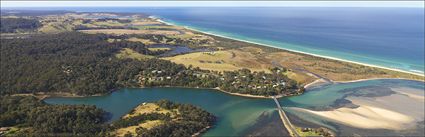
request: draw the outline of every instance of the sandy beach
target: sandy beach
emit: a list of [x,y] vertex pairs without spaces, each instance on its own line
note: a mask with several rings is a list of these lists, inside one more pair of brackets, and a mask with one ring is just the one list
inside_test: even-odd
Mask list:
[[[298,53],[314,56],[323,58],[335,60],[340,61],[357,64],[366,66],[373,67],[390,70],[395,71],[412,74],[414,75],[421,76],[425,76],[425,74],[421,73],[407,71],[398,69],[385,67],[371,64],[361,63],[359,62],[342,59],[321,55],[314,54],[296,50],[286,49],[279,47],[278,47],[271,45],[255,42],[244,40],[236,38],[229,37],[217,34],[206,32],[196,29],[186,26],[182,26],[185,28],[193,31],[200,32],[206,34],[229,39],[240,41],[248,43],[260,45],[275,48],[285,50]],[[167,22],[155,17],[149,17],[155,19],[158,21],[168,25],[178,26],[178,25],[168,22]]]
[[[411,80],[413,79],[399,78],[370,78],[366,79],[361,79],[349,81],[334,81],[332,82],[339,83],[348,83],[359,82],[371,80],[379,80],[388,79],[392,79],[407,80]],[[425,82],[424,80],[414,80],[416,81],[420,81]]]
[[305,85],[304,88],[306,89],[311,87],[317,85],[324,83],[328,83],[326,81],[320,78],[321,79],[318,79],[312,82]]
[[257,95],[244,94],[238,93],[233,93],[225,91],[219,88],[214,88],[212,89],[218,90],[224,93],[226,93],[232,95],[245,97],[254,98],[260,98],[267,99],[271,99],[272,97],[261,96]]
[[416,100],[421,102],[425,102],[425,92],[422,91],[418,91],[417,89],[408,88],[404,87],[399,87],[401,88],[390,88],[394,91],[400,94],[403,94],[409,96],[411,98],[416,99]]

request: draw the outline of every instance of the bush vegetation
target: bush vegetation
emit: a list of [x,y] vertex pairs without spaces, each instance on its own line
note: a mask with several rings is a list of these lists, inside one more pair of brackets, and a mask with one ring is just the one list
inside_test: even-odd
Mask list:
[[41,26],[41,23],[36,19],[18,18],[1,18],[0,28],[0,32],[3,33],[12,33],[20,31],[33,31],[37,29],[37,28]]
[[80,136],[84,135],[87,136],[100,134],[107,129],[103,124],[106,120],[107,113],[104,111],[94,106],[84,105],[49,105],[32,96],[0,96],[0,127],[16,126],[25,129],[15,135],[18,136]]

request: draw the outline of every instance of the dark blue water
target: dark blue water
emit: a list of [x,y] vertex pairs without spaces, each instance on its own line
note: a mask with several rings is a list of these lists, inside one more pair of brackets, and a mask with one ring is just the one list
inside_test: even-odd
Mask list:
[[347,60],[420,73],[424,73],[424,8],[320,8],[316,7],[301,8],[289,7],[273,8],[149,8],[135,7],[129,8],[97,7],[95,8],[55,8],[58,9],[65,9],[79,11],[102,12],[124,12],[147,13],[162,18],[167,21],[173,23],[186,26],[203,31],[226,36],[238,39],[261,43],[276,47]]
[[164,18],[170,22],[195,28],[200,30],[244,40],[267,44],[277,47],[344,59],[358,62],[412,71],[424,71],[424,9],[400,8],[182,8],[167,10],[161,9],[145,10],[144,11]]
[[412,71],[424,71],[424,14],[423,9],[383,8],[181,8],[183,9],[162,10],[164,9],[146,10],[146,12],[162,17],[169,21],[174,23],[191,27],[204,31],[250,41],[261,43],[283,48],[332,57],[340,58],[353,61]]

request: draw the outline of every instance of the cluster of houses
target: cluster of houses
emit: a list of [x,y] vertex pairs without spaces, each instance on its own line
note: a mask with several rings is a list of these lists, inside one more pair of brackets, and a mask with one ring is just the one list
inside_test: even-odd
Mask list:
[[[281,86],[281,87],[285,87],[286,86],[286,82],[283,80],[275,81],[267,80],[266,76],[262,76],[262,78],[265,82],[264,83],[250,84],[246,87],[253,89],[253,90],[258,89],[265,89],[269,86],[273,87],[273,88]],[[240,86],[241,80],[238,76],[234,76],[234,81],[230,84],[233,86],[238,86],[242,88],[244,88]],[[246,78],[246,76],[241,76],[242,78]],[[221,80],[224,80],[224,78],[221,78]]]
[[[139,80],[142,81],[151,81],[149,82],[155,81],[159,81],[170,80],[174,78],[178,77],[187,72],[185,71],[179,72],[175,75],[166,75],[164,70],[153,70],[149,72],[150,73],[144,76],[143,75],[139,76]],[[205,73],[192,72],[194,73],[190,74],[198,78],[205,78],[210,77],[210,75]]]
[[168,79],[172,79],[172,76],[159,76],[157,77],[156,75],[161,74],[166,71],[158,70],[153,70],[149,73],[155,76],[150,77],[146,77],[140,76],[139,79],[141,81],[163,81],[165,79],[170,80]]
[[[143,71],[143,75],[140,75],[139,78],[140,83],[149,82],[159,82],[173,79],[177,79],[180,77],[184,77],[191,76],[202,79],[208,79],[212,80],[216,78],[218,83],[221,83],[227,85],[229,84],[235,88],[239,89],[243,88],[246,89],[246,88],[254,90],[262,90],[279,89],[284,90],[288,85],[287,81],[283,78],[276,76],[276,73],[272,74],[260,73],[255,73],[253,74],[250,72],[223,73],[213,74],[196,71],[190,70],[186,70],[173,74],[166,73],[166,70],[159,70],[155,69],[150,71]],[[276,69],[272,71],[276,71],[280,72],[283,70],[276,70]]]

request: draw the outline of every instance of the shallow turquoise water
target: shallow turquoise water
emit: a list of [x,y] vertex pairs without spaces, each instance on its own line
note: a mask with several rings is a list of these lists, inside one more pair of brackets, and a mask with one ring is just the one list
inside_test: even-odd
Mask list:
[[294,106],[295,107],[311,108],[312,107],[324,107],[333,104],[335,100],[343,98],[347,94],[351,92],[342,92],[343,90],[348,91],[356,91],[356,88],[363,88],[372,87],[368,90],[378,89],[380,88],[382,89],[392,87],[396,88],[397,87],[406,87],[424,90],[424,82],[406,80],[386,79],[381,80],[371,80],[358,82],[334,84],[320,87],[311,89],[307,92],[300,96],[296,96],[287,98],[280,99],[281,103],[288,107]]
[[[324,119],[318,116],[313,115],[291,109],[285,108],[288,107],[296,107],[309,109],[322,110],[329,108],[337,102],[334,102],[338,99],[342,99],[354,92],[372,92],[372,93],[376,90],[383,90],[387,91],[392,89],[389,88],[394,88],[405,87],[422,90],[425,93],[425,83],[423,82],[406,80],[384,79],[382,80],[373,80],[365,81],[350,83],[343,83],[324,86],[312,89],[300,96],[296,96],[287,98],[279,99],[280,103],[285,106],[283,109],[289,113],[295,115],[299,118],[310,122],[319,125],[327,127],[334,130],[338,129],[340,124],[334,122],[330,120]],[[398,134],[394,133],[394,135],[403,135],[402,133]],[[376,135],[381,133],[373,133]],[[408,105],[404,107],[409,107]],[[347,132],[343,134],[348,134]]]
[[[166,99],[182,103],[187,103],[199,106],[214,114],[218,117],[218,121],[214,128],[210,129],[204,136],[243,135],[246,129],[253,126],[261,114],[265,113],[269,113],[275,110],[275,105],[272,99],[255,99],[229,95],[215,90],[182,88],[145,88],[143,89],[123,89],[104,96],[94,97],[72,98],[49,98],[45,100],[47,103],[56,104],[86,104],[95,105],[104,109],[112,114],[112,120],[117,119],[128,112],[140,103],[154,101],[161,99]],[[300,96],[297,96],[279,99],[285,110],[303,120],[330,128],[335,129],[337,124],[318,117],[303,113],[296,112],[285,109],[285,107],[299,107],[303,108],[324,107],[331,105],[334,101],[343,97],[346,93],[341,93],[342,90],[350,90],[356,88],[368,87],[373,86],[373,88],[394,87],[407,87],[420,89],[424,90],[424,83],[422,82],[403,80],[372,80],[367,81],[343,84],[336,84],[312,89]]]

